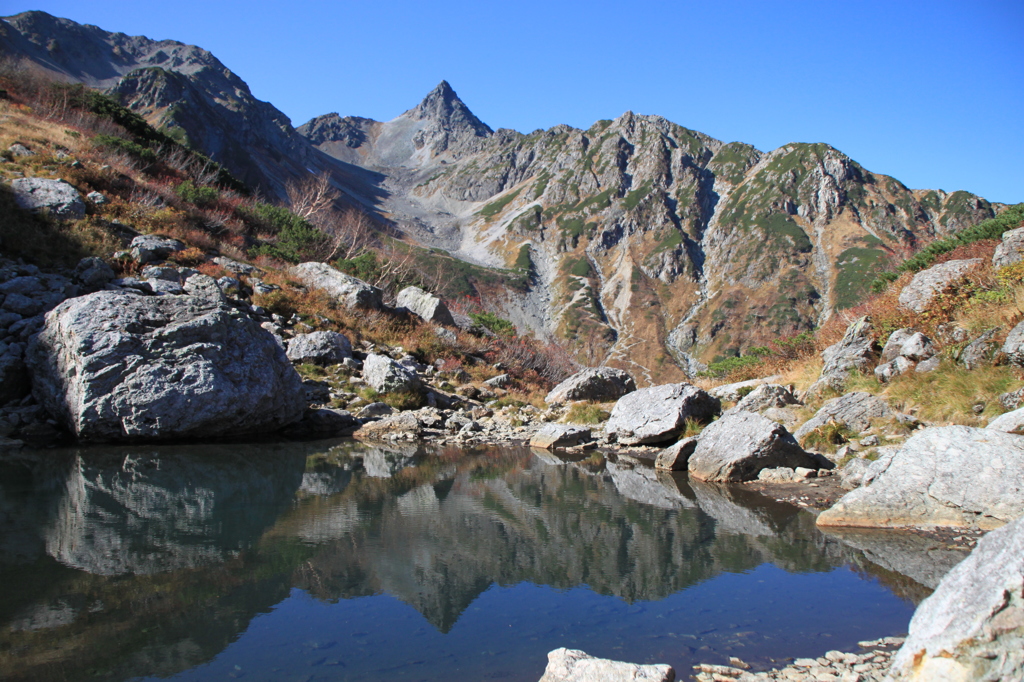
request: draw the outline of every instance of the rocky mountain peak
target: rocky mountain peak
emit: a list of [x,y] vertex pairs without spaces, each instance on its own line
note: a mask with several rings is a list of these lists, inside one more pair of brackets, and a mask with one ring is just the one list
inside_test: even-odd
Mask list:
[[441,128],[453,131],[470,131],[475,135],[481,137],[489,136],[493,132],[491,128],[477,118],[459,97],[447,81],[442,80],[416,107],[410,110],[403,115],[418,120],[429,121]]

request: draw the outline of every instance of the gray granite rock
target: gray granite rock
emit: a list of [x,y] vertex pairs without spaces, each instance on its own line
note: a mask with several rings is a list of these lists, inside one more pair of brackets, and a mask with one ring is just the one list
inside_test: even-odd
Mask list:
[[903,344],[916,334],[914,330],[909,328],[902,328],[893,332],[887,340],[882,350],[880,361],[884,363],[890,362],[901,355]]
[[849,493],[818,517],[818,525],[848,527],[888,527],[892,528],[942,526],[979,528],[985,530],[998,527],[1024,514],[1024,437],[992,430],[960,426],[926,428],[916,433],[894,455],[876,460],[865,477],[864,486]]
[[11,185],[16,203],[20,208],[36,212],[45,212],[52,217],[63,220],[80,219],[85,218],[85,204],[78,192],[73,186],[62,180],[38,178],[19,178],[12,181]]
[[936,295],[940,293],[948,286],[982,263],[982,258],[950,261],[933,266],[916,274],[900,293],[898,300],[901,305],[918,313],[924,312],[931,303]]
[[512,376],[506,373],[503,373],[484,381],[483,384],[493,388],[502,388],[508,385],[512,382]]
[[986,331],[968,344],[960,353],[958,359],[968,370],[975,369],[991,362],[992,356],[996,346],[994,339],[999,330],[994,328]]
[[37,399],[79,437],[102,440],[192,438],[272,431],[298,420],[307,407],[301,380],[272,336],[248,318],[227,307],[189,296],[148,297],[115,291],[102,291],[68,300],[46,315],[44,328],[31,343],[26,355]]
[[993,418],[985,428],[1010,433],[1015,433],[1019,435],[1024,432],[1024,409],[1016,409]]
[[416,437],[422,433],[422,427],[415,415],[410,412],[401,412],[378,419],[364,424],[352,435],[357,438],[375,440],[387,439],[393,436],[405,436]]
[[808,390],[808,394],[815,394],[827,388],[841,390],[852,371],[867,371],[879,355],[873,337],[873,329],[869,318],[862,317],[849,325],[842,339],[823,351],[822,356],[824,362],[820,377]]
[[915,367],[914,363],[910,360],[902,356],[897,356],[894,360],[877,366],[874,371],[876,378],[882,383],[886,383],[895,377],[905,373],[909,371]]
[[811,419],[806,422],[793,434],[799,440],[815,429],[826,425],[830,422],[835,422],[857,432],[861,432],[870,428],[872,420],[890,418],[896,416],[885,401],[866,392],[852,392],[826,402]]
[[346,336],[337,332],[329,331],[318,331],[313,333],[295,335],[288,343],[287,356],[290,361],[298,363],[310,363],[320,365],[328,365],[341,363],[346,357],[352,357],[352,351],[351,344]]
[[371,419],[390,415],[395,413],[395,409],[383,402],[373,402],[362,408],[356,415],[358,419]]
[[102,287],[114,279],[116,275],[110,265],[106,263],[103,259],[95,257],[88,257],[80,260],[75,269],[75,278],[86,287],[93,288],[98,288]]
[[1010,364],[1019,367],[1024,367],[1024,321],[1018,324],[1008,333],[1001,350],[1006,356]]
[[549,652],[547,668],[539,682],[673,682],[675,678],[675,670],[667,664],[650,665],[642,665],[597,658],[591,656],[580,650],[562,648]]
[[910,624],[908,637],[893,660],[888,678],[894,682],[916,680],[1024,680],[1024,519],[1018,519],[982,538],[970,556],[948,572],[932,595],[920,604]]
[[324,291],[333,296],[347,308],[378,309],[383,308],[383,291],[357,278],[347,275],[324,263],[308,262],[294,266],[290,272],[307,286]]
[[670,384],[641,389],[627,394],[618,400],[605,427],[606,434],[615,438],[621,444],[641,444],[665,442],[675,439],[682,433],[687,419],[707,421],[720,412],[720,401],[699,388],[689,384]]
[[918,373],[924,373],[934,371],[938,369],[941,363],[939,356],[934,356],[920,362],[915,366],[914,371]]
[[793,394],[789,386],[785,386],[773,384],[761,384],[741,399],[732,410],[736,411],[759,412],[771,408],[780,408],[800,403]]
[[365,359],[363,365],[363,378],[369,386],[380,393],[401,392],[419,392],[422,388],[422,384],[416,373],[404,367],[387,356],[370,353]]
[[996,248],[992,260],[993,267],[998,268],[1018,262],[1024,258],[1024,227],[1020,227],[1003,233],[1000,244]]
[[656,458],[654,466],[658,469],[676,471],[682,471],[687,469],[688,462],[696,448],[698,440],[695,436],[683,439],[661,451]]
[[455,322],[449,310],[440,298],[417,287],[411,286],[403,289],[396,297],[396,306],[408,309],[425,321],[450,327],[456,327]]
[[530,446],[546,449],[570,447],[589,441],[591,437],[591,432],[589,428],[568,424],[546,424],[537,431],[530,440]]
[[185,244],[175,239],[164,238],[154,235],[141,235],[134,238],[129,246],[132,257],[138,262],[143,264],[165,260],[173,253],[185,249]]
[[637,389],[632,377],[625,371],[608,367],[582,369],[554,387],[544,399],[547,404],[561,404],[567,402],[584,400],[589,401],[606,401],[615,400]]
[[815,461],[802,449],[792,435],[782,425],[750,412],[736,412],[725,415],[705,428],[700,434],[697,446],[688,462],[688,470],[691,477],[701,481],[734,482],[755,480],[762,469],[776,467],[798,467],[817,468]]

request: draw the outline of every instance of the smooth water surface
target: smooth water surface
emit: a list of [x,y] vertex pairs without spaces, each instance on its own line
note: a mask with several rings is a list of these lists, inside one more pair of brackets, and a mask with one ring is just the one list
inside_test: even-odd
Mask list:
[[609,455],[569,462],[527,448],[427,449],[422,446],[377,447],[334,441],[298,444],[110,447],[17,454],[0,461],[0,679],[27,680],[175,678],[185,680],[538,680],[550,649],[565,646],[620,660],[671,663],[684,680],[695,662],[726,662],[731,655],[765,667],[772,657],[817,656],[829,649],[853,649],[858,640],[904,633],[915,606],[941,574],[934,555],[884,536],[826,537],[815,528],[813,515],[742,489],[699,484]]

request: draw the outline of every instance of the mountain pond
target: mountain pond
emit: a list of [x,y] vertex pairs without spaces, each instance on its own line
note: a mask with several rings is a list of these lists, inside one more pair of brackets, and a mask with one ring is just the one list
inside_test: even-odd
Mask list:
[[590,453],[570,459],[525,447],[454,448],[417,444],[380,446],[337,440],[311,443],[101,446],[8,453],[0,458],[0,676],[8,680],[489,680],[537,682],[552,648],[568,647],[620,661],[670,663],[684,681],[696,662],[725,663],[734,655],[763,670],[789,657],[819,656],[832,649],[856,651],[858,641],[905,633],[914,609],[962,554],[931,546],[923,539],[887,533],[824,534],[815,527],[813,513],[737,487],[700,484],[615,454]]

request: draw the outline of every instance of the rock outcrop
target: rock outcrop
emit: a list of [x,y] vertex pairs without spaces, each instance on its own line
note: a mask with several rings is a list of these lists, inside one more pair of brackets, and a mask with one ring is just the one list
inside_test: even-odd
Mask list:
[[562,648],[551,651],[548,655],[548,663],[540,682],[675,682],[675,670],[667,664],[643,665],[597,658],[591,656],[580,650]]
[[1024,519],[1019,519],[983,537],[970,556],[947,573],[933,594],[920,604],[909,626],[909,635],[892,662],[888,679],[894,682],[917,680],[1024,680]]
[[699,388],[689,384],[670,384],[641,389],[628,394],[618,400],[605,427],[606,434],[624,444],[642,444],[666,442],[674,439],[683,432],[686,420],[707,421],[720,412],[720,401]]
[[950,261],[932,266],[917,273],[907,285],[900,292],[898,300],[901,305],[915,312],[920,313],[924,312],[931,303],[935,296],[942,292],[945,288],[971,271],[982,263],[982,258]]
[[696,448],[688,460],[688,470],[691,477],[698,480],[716,482],[737,482],[755,480],[763,468],[794,467],[817,468],[815,461],[801,448],[795,439],[782,425],[753,413],[745,412],[736,412],[724,415],[701,431]]
[[197,438],[272,431],[298,420],[306,407],[301,380],[272,336],[257,324],[229,307],[191,296],[147,296],[113,291],[102,291],[66,301],[46,315],[44,328],[28,347],[26,358],[31,372],[35,397],[79,437],[100,440]]
[[606,401],[615,400],[635,390],[636,385],[632,377],[625,371],[608,367],[583,369],[563,381],[553,388],[545,398],[545,402],[550,405],[560,404],[573,401]]
[[323,365],[337,364],[352,356],[351,344],[347,337],[337,332],[327,331],[319,331],[306,334],[298,334],[288,342],[287,351],[287,358],[293,362]]
[[85,204],[77,190],[66,181],[40,178],[17,178],[10,183],[14,194],[15,200],[19,207],[36,212],[44,212],[54,218],[62,220],[80,219],[85,217]]
[[850,324],[840,341],[825,349],[822,354],[824,364],[819,379],[808,389],[808,393],[813,394],[830,387],[841,391],[851,371],[866,371],[878,356],[871,323],[867,317],[863,317]]
[[1021,261],[1024,256],[1024,228],[1018,228],[1005,231],[1001,238],[1001,243],[997,246],[992,259],[992,265],[997,268],[1006,266]]
[[834,506],[820,515],[817,521],[819,526],[902,528],[943,526],[988,529],[996,528],[1024,514],[1024,437],[992,430],[960,426],[926,428],[916,433],[895,454],[881,458],[871,465],[864,477],[864,485],[841,498]]
[[402,392],[417,392],[421,390],[422,383],[416,373],[388,357],[383,355],[370,353],[363,362],[363,377],[367,384],[375,390],[381,393]]
[[423,290],[418,287],[410,286],[399,292],[396,298],[396,306],[409,310],[425,321],[450,327],[456,327],[455,322],[448,308],[440,298]]
[[308,287],[324,291],[334,297],[348,309],[379,309],[383,307],[383,291],[357,278],[347,275],[324,263],[306,262],[292,267],[291,273]]
[[798,440],[802,440],[809,433],[832,422],[856,432],[864,431],[871,427],[873,420],[891,418],[894,414],[885,401],[866,392],[852,392],[825,402],[813,417],[798,428],[794,435]]

